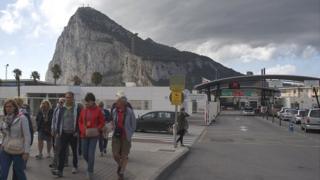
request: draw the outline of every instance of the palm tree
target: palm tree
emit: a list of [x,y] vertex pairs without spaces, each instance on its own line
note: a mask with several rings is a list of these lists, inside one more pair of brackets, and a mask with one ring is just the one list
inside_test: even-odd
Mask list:
[[92,75],[91,79],[92,83],[96,85],[97,86],[102,82],[102,78],[103,78],[101,73],[97,72],[94,72]]
[[61,67],[57,64],[53,64],[55,65],[51,68],[51,72],[53,73],[54,83],[56,86],[56,80],[59,79],[62,73]]
[[40,75],[37,71],[33,71],[31,74],[31,77],[36,84],[37,80],[40,80]]
[[17,68],[13,70],[13,71],[16,81],[18,93],[18,97],[20,97],[20,76],[22,75],[22,71],[19,69]]
[[74,85],[78,85],[79,86],[82,82],[83,81],[79,78],[81,77],[78,77],[76,74],[72,79],[72,80],[74,83]]

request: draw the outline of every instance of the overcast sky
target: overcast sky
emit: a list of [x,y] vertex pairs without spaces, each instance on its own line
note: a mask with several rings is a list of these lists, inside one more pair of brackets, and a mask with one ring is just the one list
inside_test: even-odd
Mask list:
[[320,77],[320,0],[156,0],[56,0],[0,0],[0,60],[1,64],[0,78],[5,79],[5,65],[9,63],[8,78],[13,78],[12,70],[19,67],[23,73],[23,78],[30,78],[31,71],[39,71],[43,81],[49,61],[52,59],[57,39],[70,17],[79,6],[88,5],[102,12],[130,31],[137,33],[143,38],[149,37],[158,42],[175,47],[181,50],[185,50],[208,56],[226,66],[243,73],[249,70],[259,74],[261,68],[266,67],[266,73],[305,75]]

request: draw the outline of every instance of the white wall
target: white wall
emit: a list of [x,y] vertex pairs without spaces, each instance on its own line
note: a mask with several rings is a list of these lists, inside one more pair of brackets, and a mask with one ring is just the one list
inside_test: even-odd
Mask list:
[[[151,101],[151,110],[135,110],[136,116],[150,111],[163,110],[174,110],[174,106],[170,102],[169,97],[170,91],[169,87],[92,87],[70,86],[21,86],[21,96],[26,97],[28,93],[32,93],[53,94],[60,93],[62,94],[68,91],[71,91],[75,93],[75,98],[76,102],[81,102],[87,92],[91,92],[95,95],[97,100],[116,100],[116,93],[120,90],[124,92],[130,103],[130,100],[144,100]],[[12,98],[17,96],[17,87],[0,87],[0,99]]]

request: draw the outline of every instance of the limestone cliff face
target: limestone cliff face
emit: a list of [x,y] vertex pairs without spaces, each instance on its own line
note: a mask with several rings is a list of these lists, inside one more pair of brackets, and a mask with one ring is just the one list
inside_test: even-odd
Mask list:
[[219,78],[240,75],[239,73],[227,68],[207,57],[188,52],[182,52],[174,48],[162,45],[155,42],[149,38],[144,40],[120,26],[103,14],[89,7],[82,7],[71,17],[68,24],[58,39],[55,52],[46,74],[46,80],[50,82],[54,81],[52,77],[51,67],[55,64],[60,65],[62,72],[62,76],[57,80],[57,84],[73,84],[72,79],[76,74],[82,80],[82,84],[87,85],[91,85],[91,76],[93,72],[100,72],[103,76],[102,85],[113,86],[120,86],[127,82],[134,82],[139,86],[160,86],[169,85],[169,77],[175,74],[182,74],[186,75],[186,84],[188,88],[192,88],[196,84],[201,83],[201,77],[212,79],[216,79],[216,69],[218,69]]

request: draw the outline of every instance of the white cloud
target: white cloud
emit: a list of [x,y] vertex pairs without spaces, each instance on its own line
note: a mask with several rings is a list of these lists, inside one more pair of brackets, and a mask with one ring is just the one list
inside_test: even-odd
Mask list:
[[50,28],[53,32],[57,33],[61,32],[64,26],[66,26],[69,19],[74,13],[78,7],[90,5],[91,6],[96,6],[98,5],[97,1],[83,0],[67,0],[69,1],[61,0],[43,0],[39,7],[41,15],[45,18],[47,22],[45,26]]
[[302,54],[302,58],[305,59],[311,59],[318,55],[319,57],[320,53],[312,46],[308,46],[303,50]]
[[274,54],[276,51],[275,45],[271,44],[263,46],[254,47],[248,44],[231,44],[225,45],[215,42],[213,40],[198,44],[197,42],[184,43],[180,43],[175,46],[180,49],[192,51],[196,53],[208,56],[215,60],[220,62],[231,61],[240,61],[244,63],[249,63],[253,61],[269,61],[273,59]]
[[1,10],[0,23],[0,28],[5,32],[10,34],[20,29],[21,29],[22,25],[24,21],[24,17],[21,15],[23,11],[31,7],[32,4],[30,0],[17,0],[16,3],[10,4],[7,5],[5,10]]
[[270,68],[266,68],[266,74],[289,74],[293,75],[291,74],[296,74],[296,68],[297,70],[296,66],[289,64],[283,65],[279,65],[279,64],[275,66]]
[[12,56],[16,55],[16,51],[15,50],[11,50],[7,53]]

